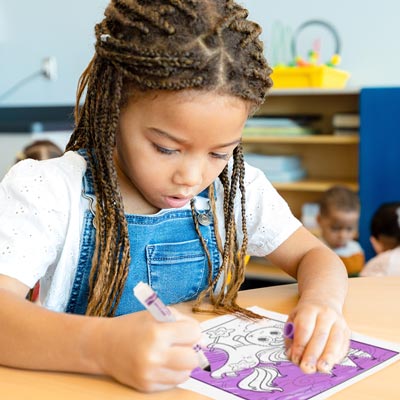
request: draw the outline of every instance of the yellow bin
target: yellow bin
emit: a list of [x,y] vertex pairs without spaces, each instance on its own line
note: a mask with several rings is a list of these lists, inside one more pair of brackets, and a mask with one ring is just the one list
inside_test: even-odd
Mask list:
[[350,76],[348,72],[325,65],[314,65],[312,66],[298,66],[294,67],[280,66],[275,67],[271,76],[274,88],[335,88],[340,89],[345,87]]

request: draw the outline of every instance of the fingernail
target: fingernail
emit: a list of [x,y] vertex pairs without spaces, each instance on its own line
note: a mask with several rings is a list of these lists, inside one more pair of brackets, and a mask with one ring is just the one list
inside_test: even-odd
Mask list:
[[292,356],[292,361],[294,364],[299,365],[299,363],[300,359],[298,355],[296,355],[296,354]]
[[321,360],[318,364],[318,370],[323,373],[331,373],[331,368],[332,368],[330,364],[325,360]]
[[308,358],[302,362],[302,366],[301,364],[303,370],[306,370],[306,372],[310,372],[311,373],[316,371],[316,361],[314,357],[310,357]]

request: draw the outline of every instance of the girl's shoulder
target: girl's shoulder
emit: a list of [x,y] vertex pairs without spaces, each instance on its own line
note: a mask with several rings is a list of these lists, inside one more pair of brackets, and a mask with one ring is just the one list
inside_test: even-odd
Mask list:
[[4,179],[14,179],[22,175],[22,176],[27,174],[29,176],[33,174],[42,173],[51,176],[66,173],[76,175],[82,175],[86,169],[86,161],[78,152],[68,151],[59,157],[43,160],[25,159],[12,166],[6,175]]
[[40,203],[45,201],[61,199],[72,191],[76,191],[80,193],[82,182],[82,178],[86,170],[86,161],[82,156],[75,152],[70,151],[59,157],[41,161],[30,159],[23,160],[12,166],[1,182],[1,191],[3,196],[7,196],[8,200],[15,198],[19,199],[24,198]]
[[45,160],[41,160],[25,159],[12,166],[3,179],[3,183],[9,184],[7,183],[23,180],[29,180],[33,182],[43,182],[43,179],[47,179],[51,182],[55,183],[59,182],[60,178],[71,180],[82,177],[86,170],[86,162],[84,158],[76,152],[69,151],[58,157]]
[[0,252],[0,273],[10,276],[32,287],[39,278],[44,276],[49,266],[56,265],[62,252],[67,252],[69,257],[73,252],[70,248],[76,248],[73,242],[75,238],[79,238],[80,206],[82,182],[86,167],[86,161],[76,153],[68,152],[61,157],[42,161],[29,159],[21,161],[12,167],[0,183],[0,233],[2,248],[8,248],[8,252]]
[[[245,161],[245,169],[244,184],[247,191],[254,191],[258,192],[260,189],[262,192],[267,191],[277,192],[275,189],[262,170],[249,164]],[[222,184],[218,178],[215,183],[219,191],[223,192]],[[232,160],[229,161],[228,168],[228,175],[231,176],[232,170]]]

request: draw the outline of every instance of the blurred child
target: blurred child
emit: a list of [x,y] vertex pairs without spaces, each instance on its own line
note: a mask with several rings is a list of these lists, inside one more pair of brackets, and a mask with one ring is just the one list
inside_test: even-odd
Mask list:
[[345,265],[349,276],[356,276],[361,270],[364,265],[365,258],[363,250],[358,242],[354,240],[358,232],[358,226],[360,211],[360,204],[358,196],[355,192],[344,186],[334,186],[325,192],[319,201],[320,209],[317,219],[321,232],[321,239],[341,258]]
[[16,155],[15,163],[25,159],[43,160],[48,159],[55,158],[61,156],[63,152],[55,143],[49,140],[36,140],[24,147],[24,149]]
[[369,260],[361,272],[359,276],[377,276],[400,275],[400,202],[383,203],[375,212],[371,221],[371,235],[370,239],[372,246],[377,254],[376,256]]

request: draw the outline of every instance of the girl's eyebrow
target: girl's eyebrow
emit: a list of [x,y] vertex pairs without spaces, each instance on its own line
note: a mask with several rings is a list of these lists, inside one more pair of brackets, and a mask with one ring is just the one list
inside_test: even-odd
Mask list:
[[[184,139],[178,138],[164,131],[157,128],[150,128],[150,130],[159,136],[161,136],[169,139],[179,144],[184,144],[188,143],[188,140]],[[215,148],[220,148],[229,147],[233,145],[238,145],[241,141],[241,137],[231,142],[218,145],[215,146]]]

